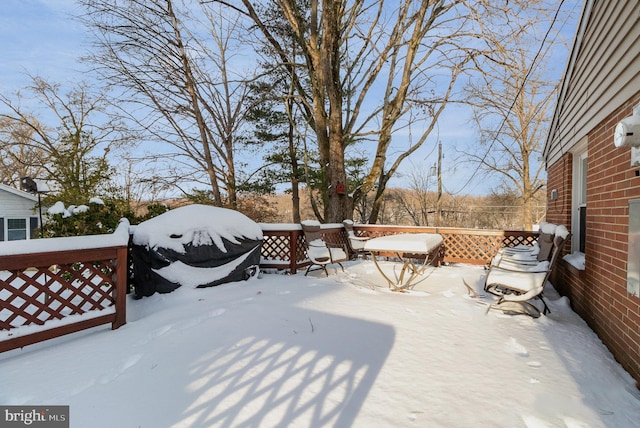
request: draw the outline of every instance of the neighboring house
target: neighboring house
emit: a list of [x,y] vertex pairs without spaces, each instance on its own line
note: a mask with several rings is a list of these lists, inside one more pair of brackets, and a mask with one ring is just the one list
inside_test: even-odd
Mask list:
[[25,192],[0,183],[0,241],[8,241],[34,238],[36,231],[39,226],[39,218],[36,211],[38,202],[38,196]]
[[[544,150],[548,180],[547,222],[569,224],[573,236],[569,251],[579,258],[584,257],[584,266],[562,261],[551,281],[560,293],[569,297],[572,306],[599,336],[623,367],[640,383],[640,195],[640,148],[618,147],[613,142],[618,122],[635,114],[640,115],[640,2],[619,0],[586,0],[563,80],[552,124]],[[640,139],[637,134],[627,138],[628,144]]]

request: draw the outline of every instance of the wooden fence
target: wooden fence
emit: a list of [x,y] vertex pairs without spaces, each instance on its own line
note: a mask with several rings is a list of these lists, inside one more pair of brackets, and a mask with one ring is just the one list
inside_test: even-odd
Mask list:
[[[520,244],[531,245],[537,240],[538,232],[467,229],[436,227],[418,227],[379,225],[359,225],[355,224],[354,231],[357,236],[374,237],[404,233],[438,233],[443,236],[443,251],[442,262],[449,263],[488,264],[500,247],[512,247]],[[270,225],[262,224],[264,239],[262,247],[262,259],[260,264],[261,268],[286,269],[293,274],[310,263],[305,254],[305,241],[301,226],[296,224],[282,225]],[[346,232],[341,224],[322,225],[323,237],[330,245],[341,247],[347,245],[347,236]]]
[[0,352],[6,351],[107,323],[112,323],[112,330],[126,324],[126,301],[128,262],[129,223],[124,219],[113,235],[105,235],[4,242],[0,244]]

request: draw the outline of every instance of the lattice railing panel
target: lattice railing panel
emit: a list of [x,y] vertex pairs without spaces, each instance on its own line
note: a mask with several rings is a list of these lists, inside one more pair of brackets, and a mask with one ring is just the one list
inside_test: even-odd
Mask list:
[[107,309],[115,304],[115,273],[116,269],[114,261],[98,261],[98,262],[63,264],[37,268],[17,269],[3,272],[0,296],[1,307],[0,312],[0,329],[9,329],[31,324],[42,325],[49,320],[60,319],[70,315],[81,315],[89,311]]
[[297,253],[296,261],[299,262],[307,260],[305,242],[304,236],[301,234],[296,236],[296,255]]
[[296,230],[297,231],[285,232],[265,232],[263,238],[263,243],[261,249],[261,256],[264,261],[289,261],[291,252],[292,241],[294,241],[295,252],[297,256],[295,260],[300,261],[305,260],[304,251],[304,237],[301,232]]
[[[450,262],[480,264],[489,263],[500,247],[522,245],[532,245],[537,239],[537,232],[531,232],[486,230],[424,227],[389,226],[385,225],[355,225],[354,230],[355,236],[368,237],[376,237],[404,233],[440,233],[443,237],[443,262]],[[283,231],[265,233],[262,254],[264,259],[287,261],[291,260],[290,234],[296,233],[295,262],[291,267],[292,272],[295,272],[295,267],[299,267],[306,263],[306,257],[304,251],[304,237],[298,228],[289,232]],[[347,236],[344,229],[337,227],[323,228],[323,239],[331,246],[342,247],[347,245]]]
[[520,245],[525,245],[530,246],[534,244],[537,240],[537,236],[529,235],[505,235],[503,241],[502,246],[507,247],[514,247]]
[[501,245],[502,238],[498,236],[489,236],[457,234],[443,234],[443,245],[445,249],[445,261],[484,261],[492,258],[496,253]]
[[[2,352],[108,323],[115,329],[126,323],[127,256],[127,245],[68,250],[54,250],[35,253],[15,254],[11,252],[0,257],[0,352]],[[48,248],[56,247],[48,244],[55,241],[39,240],[31,246],[39,245]],[[122,234],[117,241],[125,241],[128,236],[128,223],[125,223]],[[97,236],[96,241],[104,240],[113,245],[114,238]],[[67,244],[75,244],[72,238],[57,238],[62,240],[71,239]],[[45,326],[37,329],[29,329],[28,326]]]
[[270,260],[289,260],[290,252],[290,236],[288,235],[266,236],[265,234],[261,249],[261,255],[263,259]]

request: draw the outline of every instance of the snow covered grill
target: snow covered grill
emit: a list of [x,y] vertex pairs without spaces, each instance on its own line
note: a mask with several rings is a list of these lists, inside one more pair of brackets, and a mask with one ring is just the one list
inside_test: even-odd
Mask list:
[[260,261],[260,252],[263,239],[262,231],[259,225],[237,211],[210,206],[196,204],[178,208],[144,222],[134,228],[132,252],[135,295],[139,298],[157,293],[168,293],[183,285],[193,287],[208,287],[235,281],[246,280],[257,272]]

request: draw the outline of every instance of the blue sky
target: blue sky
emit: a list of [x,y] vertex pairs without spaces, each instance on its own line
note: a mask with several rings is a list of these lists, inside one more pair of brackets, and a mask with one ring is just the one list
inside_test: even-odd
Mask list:
[[[88,50],[88,43],[84,27],[72,17],[80,12],[74,0],[3,0],[0,12],[0,36],[3,59],[0,63],[0,93],[7,95],[27,85],[30,81],[26,73],[40,76],[50,81],[65,84],[87,78],[86,66],[79,62],[78,58]],[[439,133],[432,135],[423,148],[413,156],[411,161],[403,164],[402,170],[408,175],[415,168],[427,168],[437,162],[437,140],[442,141],[444,149],[443,174],[445,190],[474,194],[487,193],[497,182],[478,177],[470,181],[468,188],[461,189],[469,180],[471,172],[475,168],[455,162],[456,154],[453,148],[475,143],[476,133],[463,110],[454,108],[444,114],[440,122]],[[565,1],[564,10],[574,10],[573,20],[556,24],[564,26],[562,31],[569,44],[572,40],[582,1]],[[559,78],[566,61],[566,52],[561,52],[556,63],[560,66],[552,72]],[[397,186],[407,186],[406,179],[399,175],[391,184]]]
[[83,78],[82,67],[77,58],[86,50],[84,27],[70,17],[78,11],[74,0],[3,0],[0,12],[0,38],[2,45],[2,61],[0,65],[0,90],[4,95],[30,83],[26,72],[62,83]]

